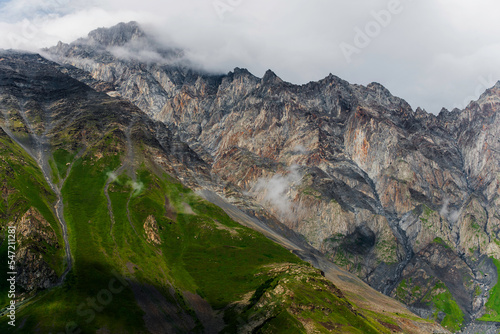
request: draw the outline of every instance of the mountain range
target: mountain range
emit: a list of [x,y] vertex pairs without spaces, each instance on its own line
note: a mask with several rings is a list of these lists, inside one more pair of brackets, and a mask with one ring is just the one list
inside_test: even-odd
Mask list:
[[[87,38],[41,50],[40,55],[8,50],[0,53],[0,82],[2,185],[1,222],[5,233],[7,225],[17,226],[17,282],[20,292],[17,327],[9,327],[5,315],[0,325],[6,331],[25,333],[186,333],[395,333],[497,333],[500,316],[498,273],[500,269],[500,82],[462,110],[442,110],[437,116],[412,107],[379,84],[353,85],[331,74],[318,82],[296,85],[284,81],[269,69],[261,79],[239,67],[226,74],[211,74],[189,61],[182,50],[160,45],[134,21],[92,31]],[[2,242],[0,261],[7,262],[7,242]],[[1,294],[2,305],[8,305],[7,292]]]

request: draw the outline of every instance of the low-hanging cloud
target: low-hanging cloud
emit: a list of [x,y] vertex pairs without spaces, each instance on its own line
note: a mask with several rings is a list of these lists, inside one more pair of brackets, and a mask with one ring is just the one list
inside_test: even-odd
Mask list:
[[164,64],[168,63],[169,64],[173,62],[167,59],[160,53],[154,50],[142,49],[143,50],[135,49],[130,49],[125,46],[118,46],[116,47],[111,47],[107,50],[114,56],[119,59],[126,60],[135,60],[147,63]]
[[143,38],[135,39],[122,46],[109,46],[106,50],[119,59],[126,60],[134,60],[150,64],[167,65],[165,64],[174,65],[187,65],[188,61],[185,57],[184,53],[181,49],[169,48],[164,47],[151,38],[145,37]]
[[109,172],[105,175],[107,175],[109,182],[113,182],[117,179],[118,175],[117,177],[116,173],[112,172]]
[[[484,85],[478,78],[500,79],[500,42],[498,38],[500,31],[496,14],[500,8],[498,1],[480,0],[473,2],[462,0],[426,0],[420,1],[400,0],[402,10],[385,22],[379,14],[391,8],[388,0],[370,0],[348,1],[339,0],[306,2],[295,0],[276,0],[271,2],[262,0],[192,0],[187,2],[147,0],[140,1],[124,0],[83,1],[67,0],[11,0],[0,6],[0,48],[35,49],[55,45],[59,40],[68,43],[96,28],[134,20],[139,22],[165,46],[182,48],[190,61],[210,71],[226,73],[236,67],[246,67],[256,75],[262,75],[269,67],[285,80],[299,84],[320,79],[332,73],[354,83],[367,84],[373,81],[380,82],[396,95],[405,98],[414,108],[420,106],[435,114],[443,107],[451,108],[462,105],[465,98],[476,95],[477,86]],[[358,31],[371,33],[370,43],[347,63],[340,47],[344,42],[352,44]],[[161,60],[154,52],[148,51],[131,54],[119,49],[113,51],[123,57],[140,57],[153,62]]]
[[254,188],[254,192],[261,201],[266,207],[270,208],[278,214],[280,218],[291,220],[298,208],[296,203],[293,203],[289,195],[292,187],[300,185],[303,176],[300,172],[299,166],[295,165],[291,165],[285,174],[276,174],[270,178],[260,178],[257,182]]
[[304,146],[300,144],[299,144],[295,146],[292,151],[292,154],[297,155],[304,155],[309,153],[308,149]]
[[144,188],[144,184],[142,182],[132,181],[128,183],[132,188],[133,192],[133,195],[136,196],[140,194]]
[[[129,186],[132,188],[132,193],[135,197],[136,196],[140,194],[144,188],[144,184],[142,182],[138,181],[128,181],[127,184]],[[106,174],[110,183],[114,182],[118,179],[118,175],[114,172],[109,172]]]
[[439,212],[442,217],[443,217],[453,224],[457,222],[459,218],[461,213],[460,210],[450,210],[449,206],[450,202],[448,198],[446,198],[443,202],[443,204]]

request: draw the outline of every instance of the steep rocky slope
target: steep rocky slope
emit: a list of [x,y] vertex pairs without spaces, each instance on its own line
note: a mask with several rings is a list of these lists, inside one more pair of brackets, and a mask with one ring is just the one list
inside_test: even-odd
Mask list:
[[[4,237],[6,225],[17,225],[19,251],[17,327],[8,326],[6,316],[0,317],[0,331],[23,333],[77,332],[88,333],[236,333],[285,331],[289,333],[337,332],[389,333],[393,332],[418,333],[446,332],[437,325],[414,316],[399,303],[376,292],[350,274],[339,269],[305,246],[296,246],[282,234],[274,234],[291,252],[271,241],[262,234],[237,223],[218,207],[205,200],[187,187],[192,187],[207,197],[220,189],[211,172],[211,166],[161,122],[154,121],[131,103],[99,92],[65,74],[64,68],[35,54],[4,52],[0,54],[0,137],[2,185],[1,227]],[[310,266],[294,254],[313,259],[323,272]],[[7,259],[5,237],[1,244],[3,259]],[[7,296],[7,286],[0,285],[1,296]],[[263,222],[251,218],[253,224],[268,228]],[[242,221],[249,218],[241,211]],[[299,238],[289,230],[290,237]],[[5,282],[5,270],[0,277]],[[10,301],[2,300],[2,307]]]
[[[435,319],[455,330],[487,313],[490,320],[498,318],[497,310],[485,305],[498,278],[493,258],[500,258],[499,224],[500,144],[498,140],[500,84],[496,85],[464,110],[442,111],[437,117],[420,109],[414,110],[405,102],[376,82],[366,86],[353,85],[332,75],[322,80],[298,86],[283,81],[270,70],[260,79],[244,69],[236,69],[226,75],[213,75],[194,70],[184,61],[182,52],[158,47],[140,28],[136,22],[92,32],[89,37],[70,44],[61,44],[44,51],[74,77],[87,80],[110,95],[128,99],[155,119],[164,122],[205,161],[212,175],[221,187],[219,194],[240,208],[265,220],[275,231],[306,242],[377,289],[406,303],[418,314]],[[139,41],[158,57],[154,63],[133,52],[117,52],[116,39],[121,48],[134,50]]]

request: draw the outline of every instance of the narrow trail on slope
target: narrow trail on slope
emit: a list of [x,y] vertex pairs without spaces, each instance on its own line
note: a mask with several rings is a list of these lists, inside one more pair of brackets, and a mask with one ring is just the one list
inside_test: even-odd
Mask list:
[[[131,136],[132,128],[136,121],[134,117],[131,121],[127,127],[125,131],[126,147],[126,156],[125,160],[122,165],[115,170],[110,173],[106,182],[104,189],[104,193],[107,200],[107,205],[108,211],[111,221],[110,228],[110,232],[114,242],[116,242],[113,232],[113,228],[115,224],[115,220],[112,205],[111,199],[109,193],[109,187],[112,182],[123,172],[127,170],[130,177],[132,178],[133,182],[136,182],[136,176],[134,166],[134,153],[132,140]],[[132,223],[130,215],[129,206],[132,196],[134,192],[132,192],[129,197],[126,205],[127,217],[130,225],[134,231],[137,236],[138,234],[135,228]]]
[[[137,182],[137,178],[134,167],[134,161],[135,157],[132,140],[132,127],[136,122],[138,116],[134,116],[131,121],[125,133],[127,145],[127,158],[129,173],[131,177],[134,184]],[[139,237],[139,235],[132,222],[129,206],[133,196],[136,190],[130,193],[129,197],[126,204],[127,219],[135,234]]]
[[110,217],[111,222],[110,227],[110,233],[114,240],[114,236],[112,232],[115,222],[114,214],[113,212],[111,199],[109,193],[109,187],[112,182],[114,182],[117,177],[122,173],[126,166],[125,163],[115,170],[109,173],[108,178],[104,187],[104,194],[107,200],[107,204],[108,214]]

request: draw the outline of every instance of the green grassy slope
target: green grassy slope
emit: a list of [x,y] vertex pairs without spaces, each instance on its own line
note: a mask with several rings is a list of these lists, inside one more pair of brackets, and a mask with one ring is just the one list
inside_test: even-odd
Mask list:
[[[56,235],[59,245],[63,245],[60,226],[52,210],[53,204],[56,198],[43,176],[37,164],[22,148],[9,138],[5,132],[0,129],[0,186],[2,190],[2,196],[0,200],[0,234],[3,241],[6,236],[6,225],[12,225],[31,207],[35,208],[45,218]],[[42,247],[41,255],[57,274],[62,274],[64,267],[64,251],[62,247],[57,248],[46,245],[38,245],[35,240],[25,240],[23,246],[32,246],[38,248]],[[7,294],[8,287],[6,283],[7,263],[7,243],[2,241],[0,250],[0,269],[0,309],[8,304]]]
[[[487,304],[486,302],[486,307],[487,313],[482,317],[478,320],[485,321],[491,321],[500,322],[500,280],[490,292],[490,294]],[[498,276],[500,279],[500,261],[493,258],[493,261],[497,268]]]

